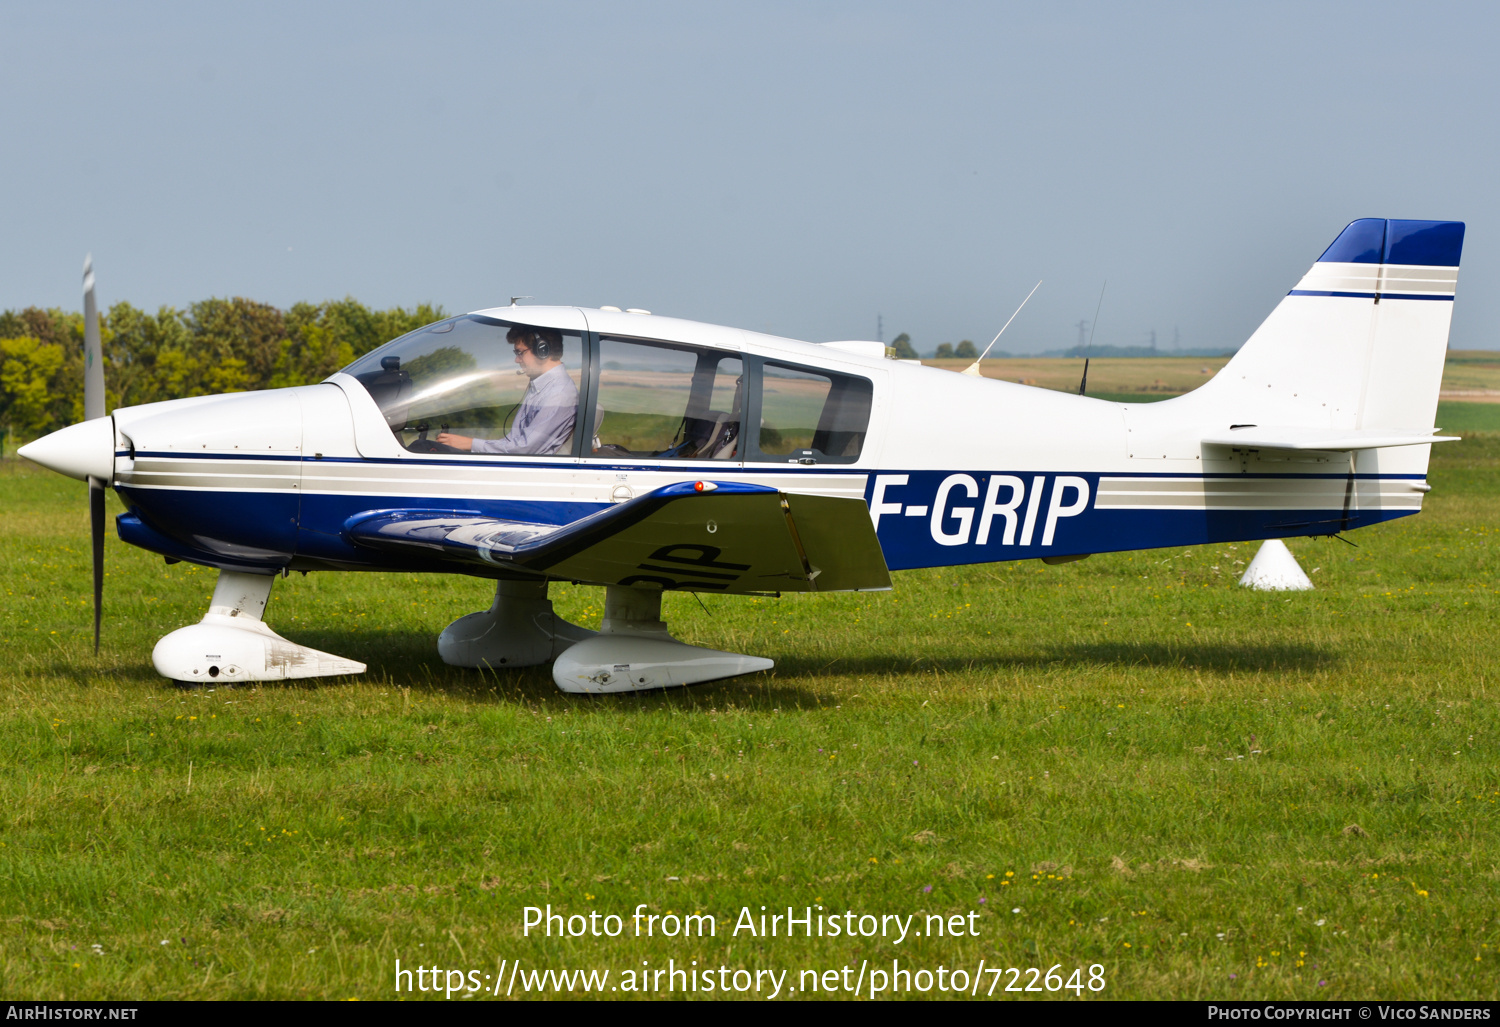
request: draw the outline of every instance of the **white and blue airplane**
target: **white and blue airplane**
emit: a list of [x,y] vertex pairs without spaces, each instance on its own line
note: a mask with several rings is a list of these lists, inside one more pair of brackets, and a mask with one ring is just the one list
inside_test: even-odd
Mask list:
[[[126,507],[116,526],[124,542],[221,572],[207,616],[160,639],[152,658],[158,672],[180,682],[234,682],[360,673],[365,665],[286,641],[262,620],[276,574],[325,570],[459,572],[497,581],[492,608],[456,619],[438,638],[440,657],[453,666],[507,668],[551,663],[554,682],[567,692],[629,692],[718,679],[772,667],[767,659],[694,647],[672,638],[660,616],[664,590],[740,595],[890,589],[889,570],[1039,558],[1055,564],[1102,552],[1338,533],[1420,511],[1434,426],[1465,225],[1459,222],[1364,219],[1350,223],[1218,375],[1190,394],[1149,405],[1105,401],[888,360],[879,342],[810,343],[614,308],[509,305],[449,318],[396,339],[318,385],[175,400],[103,412],[102,381],[88,383],[92,417],[23,447],[24,457],[93,485],[97,640],[104,487],[113,486]],[[563,621],[546,596],[551,580],[605,586],[605,614],[598,632]],[[100,366],[90,276],[86,277],[90,371]]]

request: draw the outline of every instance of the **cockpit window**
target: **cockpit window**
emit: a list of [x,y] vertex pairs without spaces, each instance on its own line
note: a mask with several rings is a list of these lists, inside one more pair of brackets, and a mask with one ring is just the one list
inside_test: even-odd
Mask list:
[[359,380],[374,398],[391,429],[407,450],[418,453],[544,455],[571,454],[578,412],[582,340],[578,333],[522,325],[477,315],[467,315],[433,324],[397,339],[355,362],[345,371]]
[[586,454],[603,458],[699,459],[738,460],[743,401],[743,363],[738,354],[684,346],[603,337],[599,344],[599,373],[592,445]]
[[854,462],[860,455],[871,412],[872,388],[869,379],[766,361],[760,368],[760,420],[756,453],[751,459],[780,462],[815,463]]

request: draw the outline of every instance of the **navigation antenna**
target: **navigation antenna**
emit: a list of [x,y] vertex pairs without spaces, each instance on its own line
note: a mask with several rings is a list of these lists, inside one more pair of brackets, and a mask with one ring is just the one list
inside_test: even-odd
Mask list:
[[962,374],[974,377],[983,377],[980,368],[981,362],[992,348],[1009,325],[1019,313],[1042,283],[1040,279],[1027,296],[990,343],[974,362],[963,370]]
[[1097,305],[1095,318],[1091,324],[1088,340],[1085,350],[1085,363],[1078,393],[1081,396],[1085,394],[1089,364],[1092,339],[1097,323],[1099,312],[1102,307],[1102,301],[1107,285],[1107,279],[1103,285]]

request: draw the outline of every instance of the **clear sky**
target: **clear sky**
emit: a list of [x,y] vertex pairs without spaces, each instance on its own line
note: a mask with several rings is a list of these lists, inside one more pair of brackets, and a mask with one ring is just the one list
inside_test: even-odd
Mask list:
[[1071,345],[1109,280],[1095,343],[1189,345],[1237,347],[1347,222],[1358,217],[1461,219],[1469,224],[1451,342],[1456,348],[1500,347],[1500,201],[1495,194],[1500,157],[1500,5],[1449,3],[705,3],[33,3],[0,3],[0,196],[0,307],[78,306],[82,256],[94,252],[102,302],[179,305],[213,295],[242,295],[278,304],[350,296],[380,306],[433,301],[453,312],[506,303],[516,293],[551,303],[626,306],[808,339],[872,338],[883,313],[886,339],[906,330],[921,350],[967,337],[985,343],[1039,278],[1045,283],[999,345],[1021,353]]

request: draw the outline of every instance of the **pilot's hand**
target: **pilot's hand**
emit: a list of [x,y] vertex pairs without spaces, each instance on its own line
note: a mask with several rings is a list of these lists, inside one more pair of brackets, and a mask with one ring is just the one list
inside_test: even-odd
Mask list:
[[472,451],[473,439],[470,437],[442,432],[437,435],[435,441],[440,444],[462,451]]

